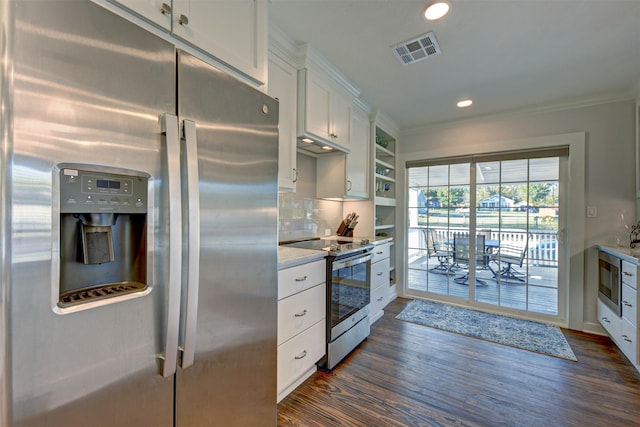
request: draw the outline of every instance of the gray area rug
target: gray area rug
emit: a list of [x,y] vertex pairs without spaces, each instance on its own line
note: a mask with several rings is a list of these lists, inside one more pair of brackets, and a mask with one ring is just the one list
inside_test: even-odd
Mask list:
[[558,327],[541,323],[482,312],[429,301],[412,300],[396,318],[405,321],[478,338],[489,341],[544,354],[573,361],[578,361],[576,357],[561,331]]

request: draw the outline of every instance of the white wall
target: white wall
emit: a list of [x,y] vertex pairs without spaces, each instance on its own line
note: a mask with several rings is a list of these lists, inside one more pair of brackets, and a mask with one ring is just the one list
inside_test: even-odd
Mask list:
[[[584,191],[585,205],[597,207],[597,218],[585,218],[584,231],[577,234],[583,239],[584,255],[584,301],[582,307],[570,306],[570,328],[602,332],[596,316],[597,282],[597,254],[592,245],[600,243],[614,243],[614,236],[620,232],[620,211],[624,212],[629,223],[634,223],[636,218],[635,157],[635,125],[634,100],[629,100],[572,109],[491,117],[439,125],[401,133],[399,146],[400,162],[397,168],[402,169],[405,161],[419,159],[437,152],[437,156],[446,156],[492,152],[505,147],[503,142],[578,132],[586,133]],[[397,214],[404,214],[404,209],[400,208]],[[581,293],[573,288],[572,293]],[[580,319],[575,321],[576,313]]]

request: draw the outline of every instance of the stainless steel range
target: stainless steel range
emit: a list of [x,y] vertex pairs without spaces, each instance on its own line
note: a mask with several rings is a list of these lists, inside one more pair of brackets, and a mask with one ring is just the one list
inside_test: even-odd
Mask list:
[[370,331],[368,316],[370,308],[371,274],[371,264],[373,245],[367,240],[355,240],[351,241],[327,239],[314,239],[305,241],[286,244],[289,246],[307,249],[324,250],[328,252],[326,273],[327,293],[327,343],[326,356],[317,364],[322,368],[331,370],[348,354],[369,335]]

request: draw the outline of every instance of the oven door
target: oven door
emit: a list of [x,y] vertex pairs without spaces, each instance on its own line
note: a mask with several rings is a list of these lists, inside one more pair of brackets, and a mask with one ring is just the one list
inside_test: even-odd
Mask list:
[[331,329],[338,325],[346,319],[370,305],[371,264],[372,253],[366,254],[360,254],[344,259],[334,260],[332,264],[332,270],[330,282],[331,286],[330,315]]

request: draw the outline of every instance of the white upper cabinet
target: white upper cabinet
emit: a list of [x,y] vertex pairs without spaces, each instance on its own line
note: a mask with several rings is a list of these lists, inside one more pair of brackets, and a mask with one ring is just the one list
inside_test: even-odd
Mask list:
[[191,0],[173,0],[173,34],[243,72],[257,81],[262,83],[266,83],[267,21],[267,11],[266,0],[217,0],[213,1]]
[[279,100],[279,190],[284,191],[295,191],[297,178],[296,163],[296,102],[297,70],[290,64],[271,52],[269,58],[269,67],[268,90],[269,95]]
[[370,123],[368,114],[358,108],[354,108],[352,117],[351,130],[351,145],[352,149],[351,153],[347,155],[347,196],[365,199],[369,198],[369,188],[370,174],[369,170],[370,160]]
[[214,0],[210,1],[196,0],[116,0],[124,7],[163,29],[190,45],[238,71],[260,84],[266,83],[267,73],[268,23],[266,0]]
[[369,198],[370,130],[368,115],[359,109],[351,107],[351,122],[349,126],[350,130],[351,152],[347,154],[342,153],[319,156],[316,161],[317,174],[316,196],[320,198],[346,200],[344,199],[365,199]]
[[306,68],[299,71],[298,80],[298,136],[302,138],[309,138],[313,140],[344,151],[349,152],[351,148],[350,139],[350,132],[353,96],[332,82],[325,76],[311,69]]
[[152,23],[169,32],[171,31],[171,0],[118,0],[117,3],[152,22]]

